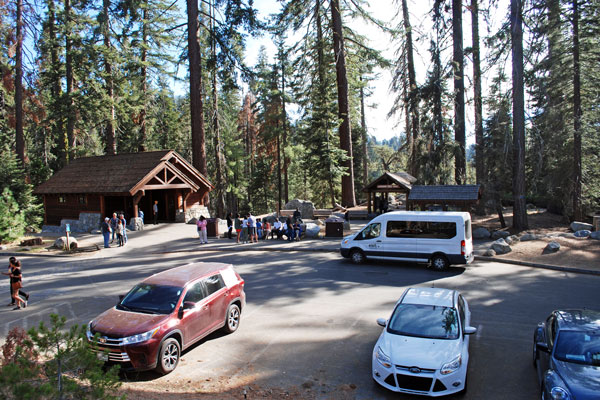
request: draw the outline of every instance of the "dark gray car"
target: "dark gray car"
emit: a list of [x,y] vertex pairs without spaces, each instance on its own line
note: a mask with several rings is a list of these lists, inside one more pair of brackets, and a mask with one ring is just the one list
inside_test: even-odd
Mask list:
[[575,309],[571,310],[556,310],[543,322],[539,323],[534,333],[533,350],[533,363],[537,370],[537,374],[541,389],[542,399],[564,400],[575,399],[579,400],[600,399],[600,312],[586,309]]

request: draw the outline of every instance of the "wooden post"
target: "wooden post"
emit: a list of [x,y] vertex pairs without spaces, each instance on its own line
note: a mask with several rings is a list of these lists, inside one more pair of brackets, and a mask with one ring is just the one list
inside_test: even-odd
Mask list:
[[144,190],[140,190],[134,195],[132,200],[133,202],[133,209],[134,215],[132,215],[136,218],[139,217],[139,202],[144,195],[145,194]]
[[100,207],[101,219],[103,222],[105,215],[106,217],[105,210],[105,199],[104,195],[100,195]]
[[371,212],[371,192],[370,189],[367,193],[367,200],[368,214],[372,213]]
[[596,232],[600,231],[600,215],[594,215],[593,218],[593,223],[594,229]]

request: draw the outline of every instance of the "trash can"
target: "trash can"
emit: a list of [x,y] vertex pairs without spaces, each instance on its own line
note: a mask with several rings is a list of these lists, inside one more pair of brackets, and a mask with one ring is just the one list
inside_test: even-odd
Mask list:
[[219,219],[217,218],[208,218],[207,221],[207,236],[210,237],[218,237],[219,235]]
[[344,224],[343,222],[335,221],[327,221],[326,224],[326,237],[339,237],[339,238],[343,237]]

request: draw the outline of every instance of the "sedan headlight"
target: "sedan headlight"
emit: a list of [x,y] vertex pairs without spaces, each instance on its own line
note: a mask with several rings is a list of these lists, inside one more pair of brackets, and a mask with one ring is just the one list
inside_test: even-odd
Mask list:
[[382,365],[387,368],[391,368],[391,361],[390,357],[385,354],[382,350],[378,345],[376,353],[376,358],[379,362]]
[[440,372],[442,375],[446,375],[454,372],[460,368],[462,363],[462,360],[461,355],[459,355],[449,362],[446,363],[442,365]]
[[154,329],[144,333],[138,334],[132,336],[126,337],[122,339],[122,344],[125,345],[140,343],[148,340],[153,337],[156,332],[157,332],[159,328],[158,327]]
[[568,400],[570,399],[569,392],[565,389],[559,386],[554,386],[556,387],[552,387],[550,392],[552,400]]

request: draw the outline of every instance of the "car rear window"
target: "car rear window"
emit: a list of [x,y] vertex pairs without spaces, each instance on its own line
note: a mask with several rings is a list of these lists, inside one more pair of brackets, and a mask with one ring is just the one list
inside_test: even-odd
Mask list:
[[459,336],[459,325],[457,311],[453,308],[449,307],[414,304],[399,304],[394,311],[387,328],[389,333],[401,335],[427,338],[444,339],[457,339]]

